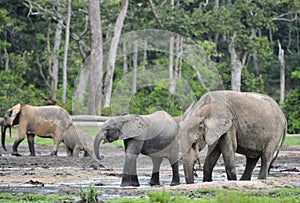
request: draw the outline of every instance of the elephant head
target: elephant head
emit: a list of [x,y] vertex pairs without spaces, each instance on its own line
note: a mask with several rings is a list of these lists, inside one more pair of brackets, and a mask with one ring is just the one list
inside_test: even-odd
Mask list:
[[7,110],[7,111],[3,119],[2,126],[1,124],[2,141],[2,146],[5,151],[6,151],[5,142],[6,131],[7,127],[10,129],[10,137],[11,135],[11,127],[18,124],[19,122],[19,114],[21,110],[21,106],[22,105],[18,104],[13,107]]
[[143,118],[139,115],[125,115],[123,116],[118,116],[107,120],[101,127],[101,129],[97,135],[94,141],[94,151],[96,156],[100,161],[103,157],[103,156],[99,154],[99,146],[102,141],[104,143],[111,142],[118,140],[118,139],[123,140],[131,138],[135,138],[140,137],[138,138],[142,139],[143,132],[146,128],[146,124]]
[[186,183],[194,183],[193,171],[193,167],[195,160],[195,149],[198,149],[200,151],[204,148],[206,144],[212,149],[217,143],[218,139],[230,129],[232,125],[232,115],[225,105],[222,105],[214,103],[209,103],[207,104],[202,104],[189,109],[185,114],[183,120],[180,125],[179,133],[180,145],[180,152],[184,169]]

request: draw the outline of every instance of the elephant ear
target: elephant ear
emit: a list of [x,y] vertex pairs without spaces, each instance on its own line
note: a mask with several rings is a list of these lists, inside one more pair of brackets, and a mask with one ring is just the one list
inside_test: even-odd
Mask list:
[[125,140],[126,139],[140,137],[140,139],[142,135],[145,134],[144,131],[146,129],[146,125],[144,120],[141,116],[137,115],[128,115],[123,117],[125,117],[123,124],[123,125],[121,128],[121,135],[119,139]]
[[205,119],[204,123],[205,129],[205,140],[206,142],[209,146],[214,144],[218,141],[220,137],[228,131],[232,125],[232,120],[228,118],[224,118],[220,117],[222,118],[209,118]]
[[15,119],[20,112],[21,108],[21,106],[22,105],[18,104],[14,106],[10,109],[8,111],[10,115],[9,114],[9,119],[7,123],[9,125],[7,126],[12,126],[14,122]]

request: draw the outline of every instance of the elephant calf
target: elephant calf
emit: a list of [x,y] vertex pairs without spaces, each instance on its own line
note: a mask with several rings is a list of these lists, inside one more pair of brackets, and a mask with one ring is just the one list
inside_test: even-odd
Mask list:
[[80,152],[80,151],[84,151],[84,156],[88,156],[94,157],[93,143],[94,141],[89,135],[85,134],[82,130],[77,127],[72,127],[74,126],[70,127],[68,131],[63,135],[62,139],[64,143],[67,154],[67,156],[69,156],[78,157]]
[[163,111],[159,111],[148,115],[127,115],[114,117],[106,121],[102,126],[94,141],[94,149],[96,157],[100,160],[99,149],[100,142],[112,142],[119,139],[124,140],[125,152],[125,163],[123,170],[121,186],[140,186],[136,171],[136,160],[139,154],[141,153],[150,157],[153,164],[152,176],[150,181],[150,185],[159,185],[159,172],[161,163],[163,158],[167,158],[172,166],[173,176],[171,183],[171,185],[178,185],[180,182],[179,178],[178,159],[179,161],[178,153],[177,124],[169,114]]

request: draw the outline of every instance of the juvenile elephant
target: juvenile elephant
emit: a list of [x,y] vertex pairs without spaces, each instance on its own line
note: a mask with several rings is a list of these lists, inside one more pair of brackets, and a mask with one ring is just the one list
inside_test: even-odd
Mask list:
[[90,136],[83,132],[80,128],[73,126],[66,131],[62,137],[62,141],[64,142],[65,148],[68,156],[78,157],[80,152],[80,151],[84,151],[84,156],[89,156],[94,157],[94,153],[93,144],[94,140]]
[[19,103],[6,112],[3,120],[1,129],[2,135],[2,147],[6,152],[5,141],[5,137],[7,126],[9,129],[13,126],[18,125],[18,134],[14,143],[13,148],[12,155],[20,156],[17,150],[20,143],[24,140],[27,134],[28,144],[31,156],[35,156],[34,141],[34,136],[37,135],[41,137],[47,138],[51,138],[55,141],[51,155],[57,156],[58,145],[62,140],[63,135],[73,124],[72,120],[68,113],[62,108],[58,106],[33,106],[27,105],[21,106]]
[[277,156],[279,151],[279,142],[283,143],[286,134],[287,124],[285,117],[277,103],[273,99],[268,96],[256,93],[244,93],[228,91],[217,91],[210,92],[201,97],[199,101],[191,106],[185,113],[179,129],[179,139],[181,144],[180,152],[182,156],[186,183],[194,183],[193,170],[193,146],[198,145],[201,151],[207,143],[208,149],[203,168],[203,181],[212,181],[212,170],[222,152],[228,180],[236,180],[235,152],[242,154],[246,156],[246,168],[240,180],[250,180],[254,168],[260,157],[261,159],[261,166],[258,178],[266,180],[271,164]]
[[106,121],[102,126],[94,141],[94,149],[96,156],[100,160],[99,149],[100,142],[106,143],[107,142],[112,142],[119,139],[124,140],[125,152],[125,163],[123,170],[121,186],[140,186],[136,171],[136,160],[139,154],[141,153],[150,157],[153,164],[152,177],[151,175],[150,185],[159,185],[159,170],[163,158],[167,158],[172,167],[173,177],[170,185],[178,185],[180,182],[179,178],[178,159],[179,161],[178,152],[178,142],[177,135],[178,129],[176,123],[169,114],[163,111],[159,111],[148,115],[127,115],[114,117]]

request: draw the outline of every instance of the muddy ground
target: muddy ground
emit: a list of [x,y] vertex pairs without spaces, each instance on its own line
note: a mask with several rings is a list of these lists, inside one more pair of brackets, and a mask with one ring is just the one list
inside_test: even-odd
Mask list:
[[[11,151],[6,152],[0,151],[2,155],[0,158],[0,192],[8,192],[19,195],[27,193],[44,194],[49,194],[78,196],[79,188],[94,185],[101,193],[100,199],[124,196],[144,196],[146,190],[159,189],[163,188],[174,191],[191,191],[200,188],[228,188],[244,190],[259,189],[285,188],[300,187],[300,146],[287,147],[283,147],[272,169],[268,180],[262,181],[257,180],[257,175],[260,163],[255,169],[253,181],[227,181],[222,159],[220,158],[214,171],[213,177],[215,181],[208,183],[202,183],[202,171],[197,171],[196,184],[188,185],[183,184],[173,187],[169,187],[172,173],[167,161],[164,161],[161,170],[161,187],[149,187],[148,182],[150,178],[151,170],[151,162],[149,158],[143,155],[139,156],[137,165],[139,178],[141,186],[137,188],[128,187],[124,188],[119,187],[124,159],[124,153],[122,147],[103,146],[102,153],[106,156],[101,162],[105,168],[102,167],[90,157],[83,157],[82,154],[78,158],[66,156],[63,146],[61,146],[57,157],[49,157],[51,147],[42,145],[36,145],[36,157],[30,157],[27,145],[25,143],[20,145],[19,152],[24,156],[16,157],[10,155]],[[237,169],[238,177],[241,176],[245,163],[245,158],[238,154],[236,158],[238,167]],[[181,182],[184,183],[183,169],[181,164],[180,168]],[[205,155],[205,149],[201,154],[203,159]],[[11,146],[9,144],[6,149],[11,150]]]

